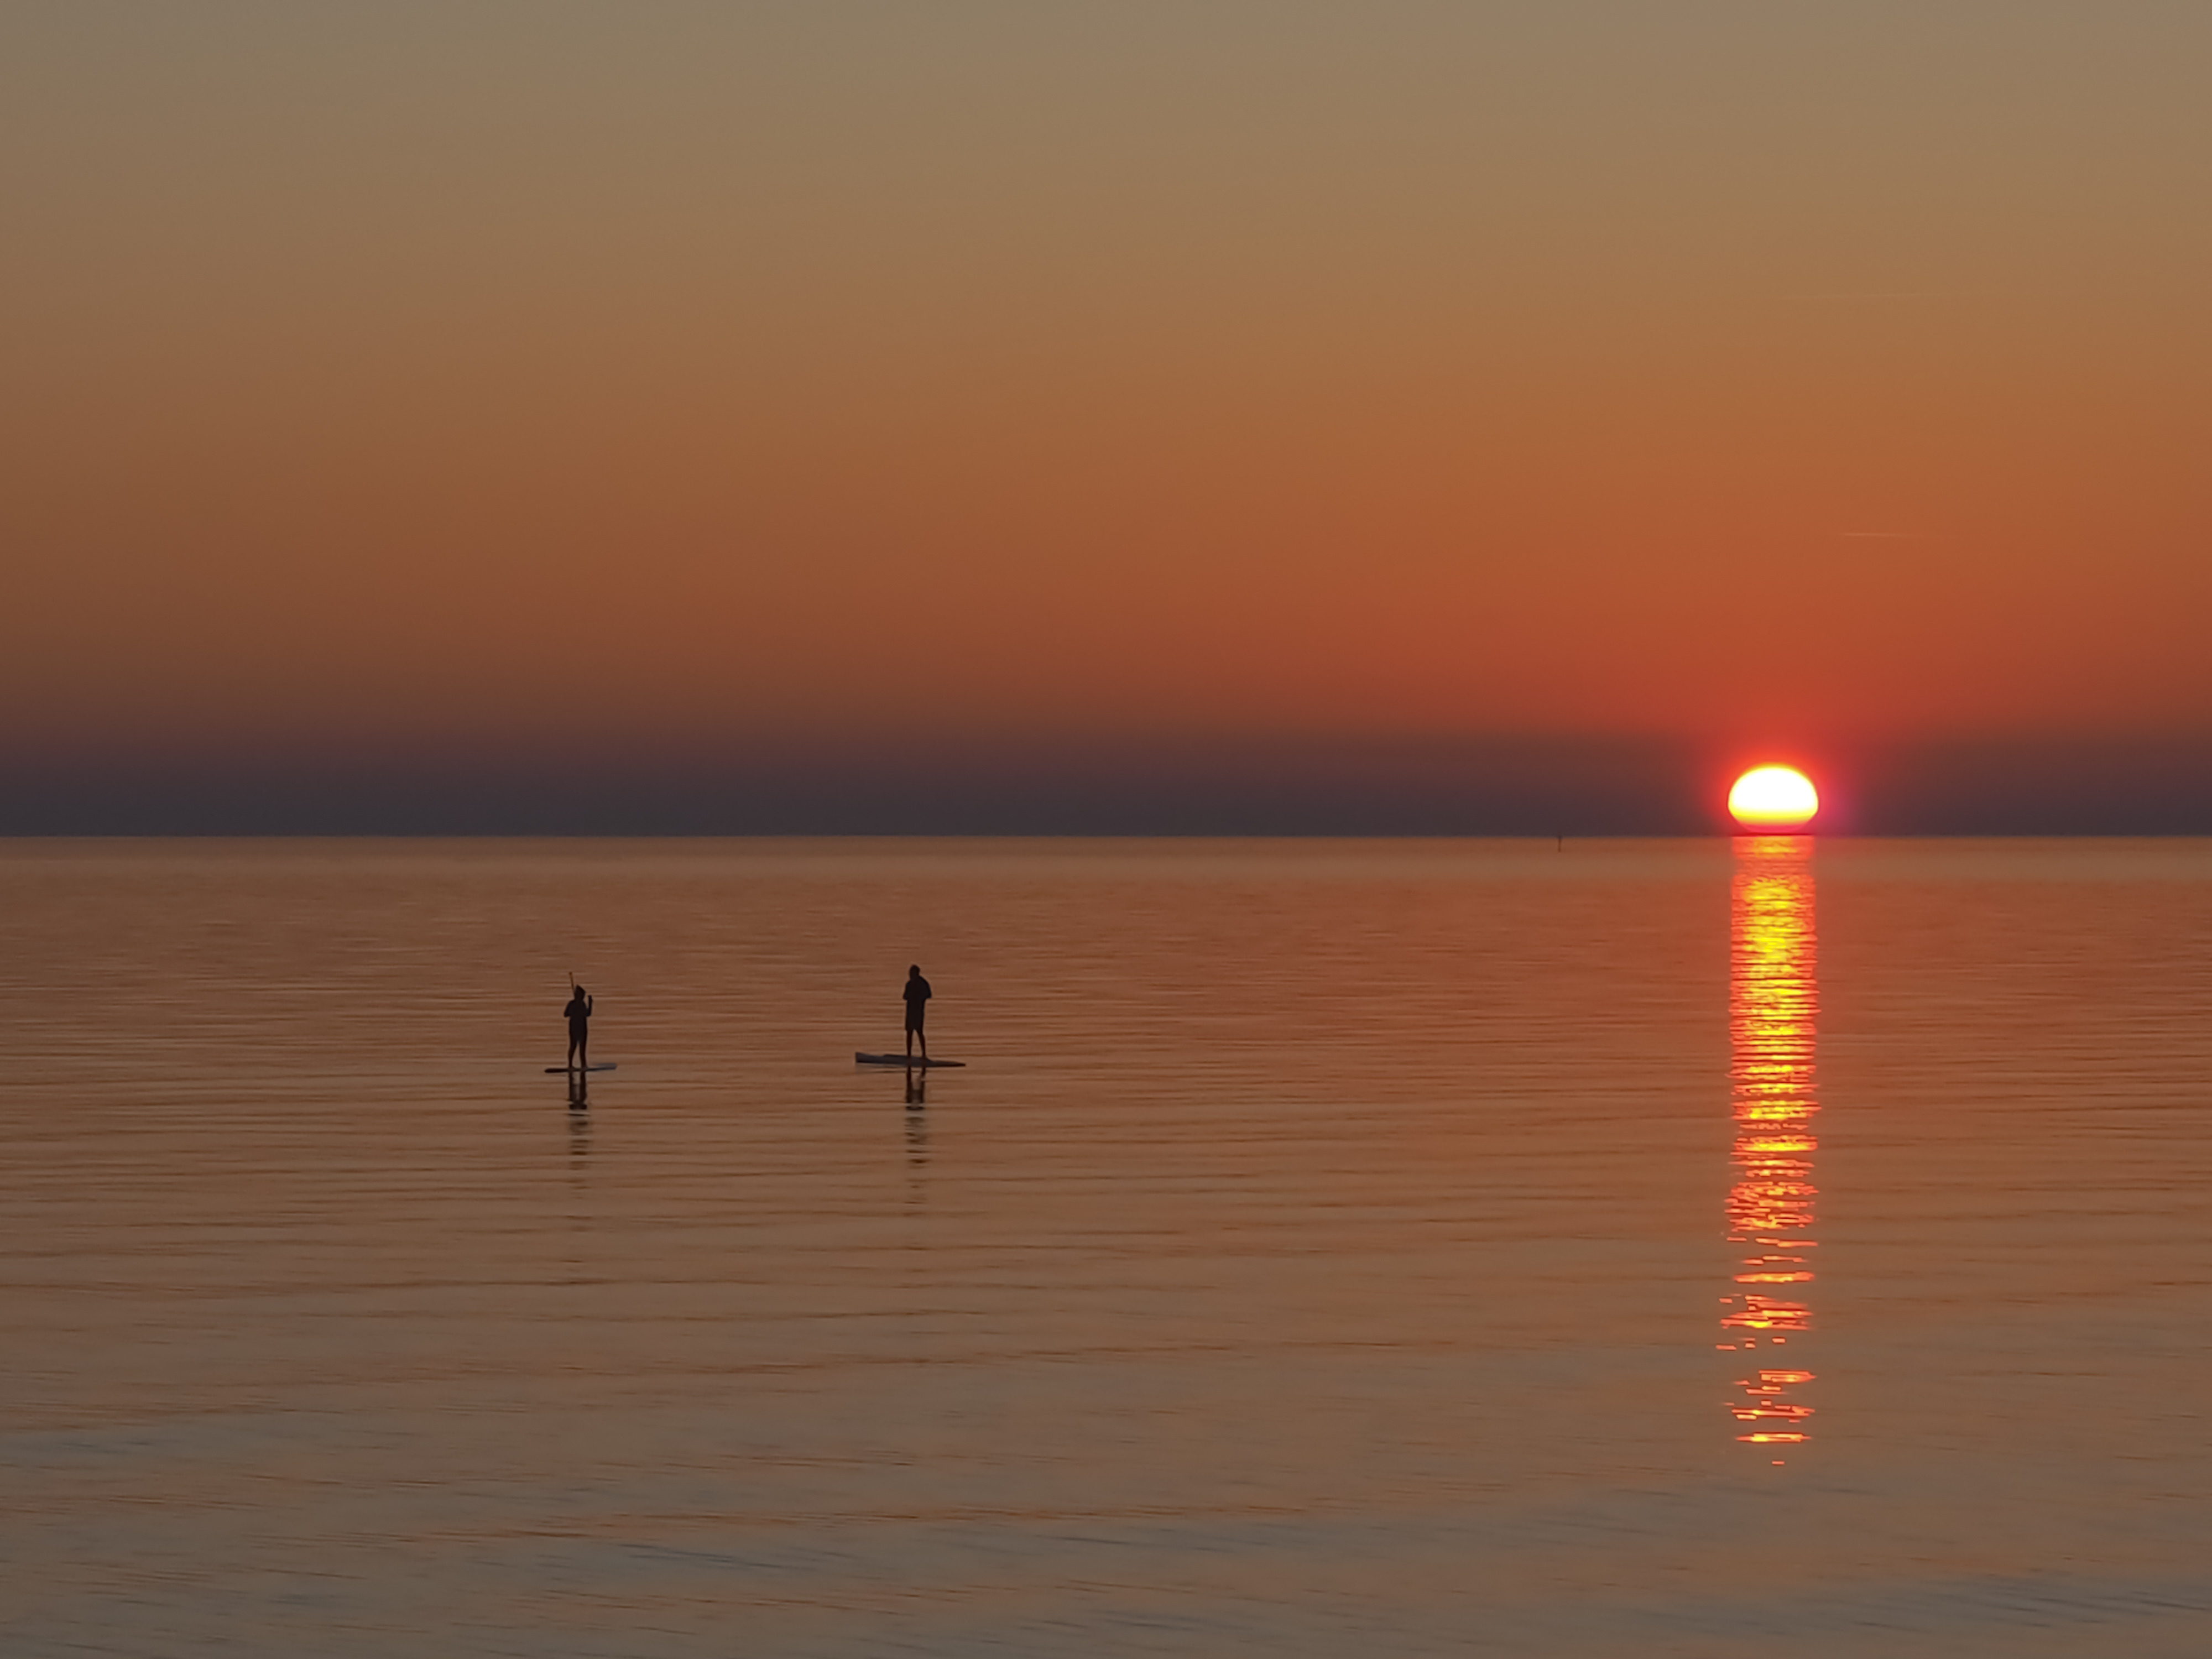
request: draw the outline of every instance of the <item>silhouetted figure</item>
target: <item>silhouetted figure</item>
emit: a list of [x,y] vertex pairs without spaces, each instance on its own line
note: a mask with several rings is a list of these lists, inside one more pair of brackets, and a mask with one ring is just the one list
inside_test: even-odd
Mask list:
[[910,965],[908,976],[902,993],[905,1006],[906,1055],[911,1060],[918,1039],[921,1044],[921,1058],[927,1063],[927,1052],[925,1026],[926,1004],[933,994],[918,965]]
[[588,1066],[588,1020],[592,1010],[592,1000],[583,987],[572,987],[572,995],[564,1011],[568,1030],[568,1066],[572,1070],[578,1070]]

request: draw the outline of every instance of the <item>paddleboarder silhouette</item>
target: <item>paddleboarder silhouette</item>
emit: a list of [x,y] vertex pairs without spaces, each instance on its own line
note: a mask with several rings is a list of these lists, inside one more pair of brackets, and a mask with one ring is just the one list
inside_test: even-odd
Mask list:
[[927,1049],[925,1026],[926,1005],[932,994],[931,988],[918,965],[910,965],[908,976],[902,993],[905,1006],[906,1057],[913,1060],[915,1041],[920,1040],[922,1061],[927,1063]]
[[564,1010],[568,1029],[568,1066],[573,1071],[588,1066],[588,1019],[592,1011],[592,1000],[584,988],[572,985],[572,995]]

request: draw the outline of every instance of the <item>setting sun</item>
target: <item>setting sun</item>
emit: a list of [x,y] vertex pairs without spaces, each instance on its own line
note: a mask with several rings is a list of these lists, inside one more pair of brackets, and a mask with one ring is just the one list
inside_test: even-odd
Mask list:
[[1765,830],[1798,829],[1808,823],[1819,810],[1819,797],[1812,783],[1802,773],[1786,766],[1762,766],[1745,773],[1735,783],[1729,796],[1729,810],[1738,823],[1746,828]]

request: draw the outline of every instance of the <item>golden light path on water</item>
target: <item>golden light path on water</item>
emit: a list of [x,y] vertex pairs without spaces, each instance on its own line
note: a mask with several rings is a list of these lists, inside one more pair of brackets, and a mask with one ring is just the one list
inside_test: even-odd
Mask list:
[[[1814,1224],[1815,1058],[1818,998],[1813,839],[1809,836],[1749,836],[1736,839],[1731,894],[1730,1034],[1735,1179],[1727,1202],[1728,1242],[1744,1249],[1721,1323],[1729,1340],[1719,1345],[1747,1357],[1728,1407],[1744,1428],[1738,1439],[1778,1451],[1807,1442],[1813,1408],[1795,1397],[1814,1374],[1777,1350],[1812,1330],[1809,1229]],[[1764,1351],[1769,1364],[1747,1363]]]

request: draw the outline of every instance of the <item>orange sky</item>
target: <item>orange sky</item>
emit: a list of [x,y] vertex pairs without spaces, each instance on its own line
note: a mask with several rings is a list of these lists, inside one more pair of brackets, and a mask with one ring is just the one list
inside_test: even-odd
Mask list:
[[0,665],[0,750],[14,756],[586,749],[618,752],[895,737],[1654,733],[1724,749],[1992,734],[2212,732],[2212,485],[2203,453],[2212,416],[2212,9],[2178,4],[888,5],[210,4],[182,8],[20,4],[1,13],[0,520],[13,629]]

